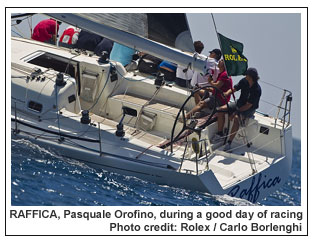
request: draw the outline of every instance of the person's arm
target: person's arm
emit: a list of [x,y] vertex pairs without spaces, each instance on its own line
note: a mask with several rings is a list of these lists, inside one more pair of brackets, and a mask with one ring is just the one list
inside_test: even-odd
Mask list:
[[229,91],[224,92],[224,96],[226,97],[233,93],[233,95],[236,91],[235,87],[232,89],[227,90]]
[[[222,85],[223,87],[224,82],[221,80],[217,80],[219,81],[214,82],[211,76],[208,76],[208,82],[213,86],[219,89],[221,89]],[[208,89],[211,93],[213,90],[213,88],[208,88]]]
[[211,85],[219,89],[221,89],[222,85],[223,87],[224,81],[220,80],[219,80],[215,82],[213,82],[212,80]]

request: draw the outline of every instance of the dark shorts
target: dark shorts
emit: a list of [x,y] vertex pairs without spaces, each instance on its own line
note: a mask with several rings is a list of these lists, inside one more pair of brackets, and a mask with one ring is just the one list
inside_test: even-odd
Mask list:
[[[249,118],[253,117],[254,114],[256,110],[252,108],[247,110],[239,113],[245,118]],[[238,110],[237,106],[235,102],[230,102],[229,105],[229,113],[230,115],[237,111],[238,111]]]

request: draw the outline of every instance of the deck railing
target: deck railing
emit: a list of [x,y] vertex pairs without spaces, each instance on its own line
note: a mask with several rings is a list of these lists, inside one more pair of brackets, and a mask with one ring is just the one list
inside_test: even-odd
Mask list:
[[[274,118],[274,128],[277,128],[278,123],[282,123],[282,130],[285,130],[289,126],[290,122],[290,118],[292,98],[292,92],[286,89],[283,89],[269,83],[262,81],[262,82],[269,85],[274,87],[282,91],[282,96],[280,101],[278,105],[273,104],[264,100],[260,100],[278,109]],[[196,174],[199,175],[198,166],[199,159],[203,160],[206,159],[207,169],[209,169],[209,156],[212,156],[212,154],[216,154],[216,152],[212,150],[210,140],[206,139],[202,139],[195,142],[193,141],[185,141],[185,148],[181,160],[181,164],[179,170],[181,173],[183,163],[186,159],[185,157],[187,149],[191,144],[195,154],[192,159],[187,159],[195,162],[196,166]],[[256,173],[257,171],[254,158],[253,156],[253,152],[247,152],[248,160],[251,166],[252,174]],[[247,136],[245,130],[245,125],[242,124],[240,129],[245,137],[243,146],[246,145],[248,146],[249,144],[247,140]],[[270,116],[268,114],[260,113],[266,116]],[[200,149],[196,153],[196,149]],[[205,155],[205,158],[202,157]]]
[[276,113],[274,126],[276,129],[277,125],[279,119],[281,123],[282,121],[282,128],[283,130],[289,126],[290,122],[291,105],[292,101],[292,92],[286,89],[284,89],[270,83],[260,80],[260,82],[275,88],[283,92],[282,93],[281,99],[278,106],[270,102],[263,100],[261,100],[261,101],[270,105],[276,108],[277,108],[277,113]]

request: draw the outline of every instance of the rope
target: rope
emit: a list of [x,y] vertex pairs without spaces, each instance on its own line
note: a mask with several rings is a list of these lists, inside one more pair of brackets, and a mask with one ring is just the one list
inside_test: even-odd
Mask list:
[[[107,75],[107,78],[105,83],[101,91],[101,92],[98,97],[94,104],[88,109],[89,111],[94,108],[94,107],[98,102],[107,84],[109,79],[109,75]],[[104,73],[102,70],[102,74],[100,79],[101,81]],[[109,71],[109,73],[111,69],[111,65]]]
[[280,139],[280,137],[276,137],[276,138],[271,141],[270,141],[264,145],[258,148],[257,148],[253,151],[251,152],[254,153],[262,149],[266,146],[271,144]]
[[[100,111],[103,110],[101,111],[106,111],[106,108],[105,108],[107,105],[108,100],[111,96],[119,87],[121,84],[122,83],[118,83],[116,82],[113,89],[112,89],[111,93],[107,96],[105,101],[100,109]],[[121,113],[117,118],[121,115],[123,114]],[[128,85],[127,87],[126,91],[128,89]],[[106,119],[104,118],[102,121],[103,121]],[[118,71],[117,68],[116,71]],[[123,77],[122,74],[121,76]],[[113,67],[113,64],[112,65]]]
[[22,35],[18,33],[13,30],[11,30],[11,31],[20,37],[23,38],[23,36]]
[[282,88],[272,84],[273,83],[266,82],[262,80],[259,79],[258,83],[259,81],[268,85],[276,88],[283,91],[286,90]]
[[27,18],[30,30],[31,35],[32,33],[32,16],[31,16]]
[[159,92],[162,86],[159,86],[154,93],[149,101],[148,101],[143,105],[142,106],[137,117],[136,121],[134,125],[135,128],[137,128],[137,124],[143,112],[144,107],[150,104],[151,102],[156,96]]
[[78,57],[79,55],[80,57],[80,53],[77,53],[77,54],[71,57],[68,61],[68,63],[65,69],[65,72],[63,73],[67,73],[67,71],[69,67],[70,63],[73,59],[74,58]]
[[58,100],[58,87],[59,86],[55,85],[55,90],[56,104],[57,120],[59,132],[59,136],[61,140],[61,136],[60,123],[59,115]]
[[12,26],[19,32],[21,33],[21,37],[25,38],[26,36],[27,35],[23,35],[25,34],[17,28],[17,25]]

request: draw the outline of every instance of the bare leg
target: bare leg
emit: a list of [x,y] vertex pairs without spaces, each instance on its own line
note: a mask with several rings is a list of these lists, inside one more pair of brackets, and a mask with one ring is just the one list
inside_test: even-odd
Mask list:
[[204,101],[200,101],[191,111],[187,113],[185,117],[187,118],[185,119],[190,119],[190,116],[197,112],[202,110],[205,106],[205,102]]
[[[225,121],[225,113],[227,112],[219,112],[217,113],[218,121],[218,132],[223,132],[223,129]],[[221,106],[220,108],[218,109],[223,110],[227,109],[226,105]]]
[[201,100],[205,93],[205,91],[204,90],[200,90],[194,94],[195,104],[198,105],[198,104]]
[[235,115],[234,118],[233,127],[232,125],[231,134],[229,140],[231,143],[235,137],[236,134],[239,128],[239,120],[238,115]]

